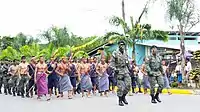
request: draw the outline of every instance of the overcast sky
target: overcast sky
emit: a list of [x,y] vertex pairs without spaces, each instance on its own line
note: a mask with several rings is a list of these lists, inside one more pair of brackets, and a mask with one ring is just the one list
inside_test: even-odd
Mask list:
[[[107,22],[112,15],[121,16],[121,0],[0,0],[0,35],[11,35],[13,36],[20,32],[22,32],[28,35],[32,35],[34,36],[44,30],[48,28],[52,25],[61,26],[59,27],[66,26],[72,32],[77,35],[83,36],[102,35],[106,32],[112,30],[117,30],[113,27]],[[159,2],[156,2],[149,11],[148,17],[142,20],[143,23],[150,23],[154,29],[170,30],[169,25],[164,17],[165,13],[163,6],[161,6]],[[125,0],[126,13],[126,17],[133,16],[136,20],[141,12],[146,0]],[[191,30],[194,31],[200,31],[200,24]],[[198,2],[198,8],[200,3]]]

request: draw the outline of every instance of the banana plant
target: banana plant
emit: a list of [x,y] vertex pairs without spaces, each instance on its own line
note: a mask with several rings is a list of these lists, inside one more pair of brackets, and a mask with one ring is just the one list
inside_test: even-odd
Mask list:
[[10,46],[9,46],[1,52],[0,60],[6,60],[4,59],[11,60],[18,59],[19,61],[20,57],[20,53],[16,50]]
[[83,51],[77,51],[79,52],[75,52],[73,56],[73,58],[75,58],[79,59],[83,57],[87,58],[88,57],[90,56],[85,52]]
[[59,47],[58,50],[57,48],[53,54],[53,57],[61,57],[65,56],[70,52],[71,48],[68,44],[67,46],[63,47]]
[[47,48],[46,48],[39,52],[39,55],[38,53],[37,57],[42,56],[46,57],[45,58],[45,59],[49,59],[54,56],[53,55],[53,54],[55,50],[55,47],[53,43],[51,42],[50,42]]

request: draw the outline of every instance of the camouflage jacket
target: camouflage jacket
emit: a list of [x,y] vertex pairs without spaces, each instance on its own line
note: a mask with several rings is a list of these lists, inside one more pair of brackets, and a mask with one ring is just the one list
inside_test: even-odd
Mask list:
[[118,51],[114,51],[112,55],[110,66],[112,69],[117,70],[118,70],[120,75],[121,74],[129,75],[129,73],[128,68],[130,64],[129,65],[128,56],[126,53],[122,54],[121,52],[117,50]]
[[158,76],[163,74],[164,73],[163,68],[161,62],[162,61],[161,57],[157,56],[158,55],[154,56],[152,55],[148,57],[146,64],[146,69],[149,76]]

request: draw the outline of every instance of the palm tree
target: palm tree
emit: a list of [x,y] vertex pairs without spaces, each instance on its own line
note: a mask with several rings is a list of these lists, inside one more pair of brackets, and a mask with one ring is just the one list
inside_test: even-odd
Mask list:
[[133,17],[130,17],[131,25],[132,26],[128,26],[126,22],[122,19],[119,17],[114,16],[114,17],[111,18],[110,21],[111,24],[117,26],[121,26],[121,27],[123,30],[123,34],[122,34],[115,32],[111,32],[107,33],[107,35],[103,38],[106,40],[111,40],[115,42],[119,41],[120,40],[124,40],[128,45],[129,46],[133,47],[133,58],[135,58],[135,46],[136,42],[140,41],[141,40],[145,40],[154,39],[166,41],[168,40],[168,36],[167,32],[162,31],[158,30],[151,30],[151,25],[147,24],[143,24],[143,25],[138,24],[138,21],[136,22],[137,24],[134,24],[133,19]]
[[195,2],[192,0],[166,0],[167,4],[167,11],[166,13],[169,18],[170,21],[177,20],[178,22],[177,27],[179,30],[181,38],[180,41],[181,54],[182,60],[182,74],[184,74],[185,62],[185,47],[184,40],[185,32],[187,32],[197,24],[200,22],[200,14],[198,10],[197,10],[195,6]]

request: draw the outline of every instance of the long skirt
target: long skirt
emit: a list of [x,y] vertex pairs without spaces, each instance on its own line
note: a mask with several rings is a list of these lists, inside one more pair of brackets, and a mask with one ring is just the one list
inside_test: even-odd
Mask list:
[[89,91],[92,90],[93,86],[92,85],[91,79],[89,75],[86,75],[82,74],[81,77],[80,86],[81,84],[81,89],[82,91],[89,90]]
[[167,76],[165,76],[167,75],[163,76],[164,83],[164,87],[167,89],[170,89],[169,80]]
[[59,92],[64,92],[68,91],[73,90],[73,87],[71,83],[70,78],[68,75],[63,75],[65,76],[60,76],[59,83]]
[[143,76],[143,85],[144,89],[146,89],[150,88],[150,84],[148,78],[148,76],[144,75]]
[[37,84],[37,92],[38,96],[40,96],[48,94],[48,90],[47,81],[46,74],[43,72],[38,72],[37,75],[36,79],[37,81],[36,86]]
[[109,77],[107,73],[104,73],[103,75],[99,77],[99,90],[100,92],[109,90],[109,78],[107,77]]

